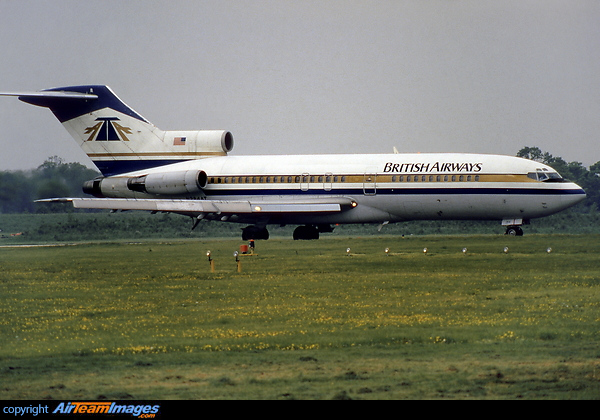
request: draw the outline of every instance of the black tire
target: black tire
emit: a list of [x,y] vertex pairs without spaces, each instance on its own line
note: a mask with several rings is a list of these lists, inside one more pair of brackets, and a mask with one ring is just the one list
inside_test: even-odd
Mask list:
[[252,225],[242,229],[242,240],[247,241],[252,239],[257,240],[269,240],[269,233],[266,228],[262,228],[262,229]]
[[294,230],[293,237],[294,240],[314,240],[319,239],[319,232],[317,228],[313,226],[299,226]]
[[506,235],[513,236],[523,236],[524,233],[522,229],[518,226],[509,226],[506,231]]

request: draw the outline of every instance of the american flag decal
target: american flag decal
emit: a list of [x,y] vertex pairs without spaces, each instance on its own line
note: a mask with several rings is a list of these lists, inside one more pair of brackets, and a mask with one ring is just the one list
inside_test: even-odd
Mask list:
[[186,137],[175,137],[174,140],[173,145],[186,145]]

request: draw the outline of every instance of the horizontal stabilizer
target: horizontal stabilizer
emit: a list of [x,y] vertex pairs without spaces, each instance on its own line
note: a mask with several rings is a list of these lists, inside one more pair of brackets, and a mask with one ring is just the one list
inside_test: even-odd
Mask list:
[[98,96],[94,94],[76,92],[60,91],[39,91],[35,92],[0,92],[0,96],[15,96],[27,103],[38,104],[34,102],[40,102],[46,99],[72,99],[93,100],[98,98]]

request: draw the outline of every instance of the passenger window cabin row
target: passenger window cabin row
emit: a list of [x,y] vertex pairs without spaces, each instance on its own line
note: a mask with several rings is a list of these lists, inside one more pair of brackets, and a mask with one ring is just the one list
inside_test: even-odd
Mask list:
[[479,181],[481,176],[477,175],[411,175],[400,175],[398,176],[392,176],[392,182],[458,182],[466,182]]
[[[352,176],[343,176],[325,175],[321,176],[313,175],[291,176],[240,176],[210,177],[209,183],[214,184],[235,184],[292,183],[342,183],[349,182],[360,183],[365,180],[362,175]],[[393,182],[465,182],[480,181],[480,175],[394,175],[392,176],[380,176],[376,179],[378,183]]]

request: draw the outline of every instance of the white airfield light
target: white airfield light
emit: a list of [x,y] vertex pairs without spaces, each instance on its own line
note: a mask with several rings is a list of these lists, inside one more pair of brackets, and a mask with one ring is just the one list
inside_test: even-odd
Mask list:
[[234,255],[237,267],[237,272],[240,273],[242,272],[242,269],[241,262],[238,256],[240,256],[239,255],[238,251],[234,251],[233,255]]
[[210,250],[206,252],[206,255],[208,259],[210,265],[210,269],[214,274],[215,270],[215,263],[213,259],[211,257],[211,252]]

